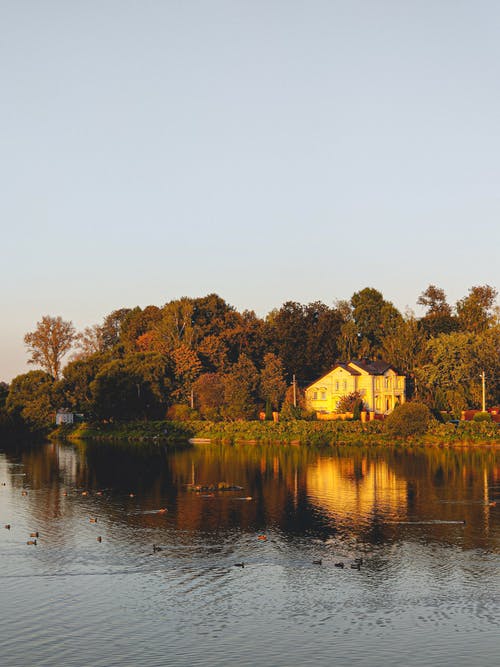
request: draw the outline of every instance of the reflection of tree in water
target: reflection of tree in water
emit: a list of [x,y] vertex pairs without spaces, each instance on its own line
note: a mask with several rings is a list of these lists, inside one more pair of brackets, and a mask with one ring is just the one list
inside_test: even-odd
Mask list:
[[[83,489],[93,492],[104,488],[107,501],[100,510],[127,526],[166,526],[166,517],[133,511],[138,508],[145,511],[168,507],[168,527],[190,533],[197,532],[214,541],[223,533],[274,530],[281,532],[283,539],[300,536],[321,538],[348,537],[371,544],[400,539],[397,521],[418,520],[466,520],[467,525],[481,527],[484,534],[495,517],[488,503],[494,498],[488,488],[500,480],[499,453],[493,449],[339,447],[318,449],[306,447],[282,446],[212,445],[178,449],[156,446],[87,443],[75,445],[49,445],[18,450],[9,455],[24,464],[32,488],[49,488],[45,501],[51,515],[60,513],[60,498],[65,488],[77,494]],[[242,486],[242,491],[215,492],[213,498],[189,491],[188,484],[216,485],[220,482]],[[456,535],[440,525],[426,527],[429,538],[441,541],[454,540]],[[472,546],[478,532],[463,531],[463,546]],[[251,496],[251,501],[240,500]],[[129,500],[130,491],[135,497]]]

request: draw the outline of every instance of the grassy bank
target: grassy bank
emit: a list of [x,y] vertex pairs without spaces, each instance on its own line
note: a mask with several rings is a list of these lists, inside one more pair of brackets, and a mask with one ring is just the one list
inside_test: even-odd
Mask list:
[[195,435],[195,431],[189,422],[155,421],[147,422],[141,421],[139,422],[108,423],[102,424],[83,423],[70,425],[64,425],[57,428],[49,435],[50,439],[89,440],[145,442],[176,443],[187,440]]
[[496,424],[488,423],[461,422],[457,425],[433,423],[424,435],[414,436],[406,438],[389,435],[385,432],[383,423],[378,421],[363,423],[356,421],[311,422],[307,421],[260,422],[256,421],[224,422],[193,421],[187,422],[156,421],[158,422],[132,422],[116,424],[88,424],[68,425],[60,427],[51,434],[51,438],[84,439],[103,440],[107,441],[118,440],[171,443],[194,438],[206,439],[229,444],[244,442],[264,444],[344,445],[409,444],[433,445],[458,444],[500,444],[500,429]]

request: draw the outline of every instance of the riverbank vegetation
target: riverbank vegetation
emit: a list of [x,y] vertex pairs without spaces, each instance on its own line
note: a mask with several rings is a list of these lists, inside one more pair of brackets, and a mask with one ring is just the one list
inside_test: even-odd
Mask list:
[[[131,425],[140,421],[142,433],[167,420],[184,423],[188,433],[246,428],[262,433],[283,433],[284,438],[301,440],[301,429],[311,434],[329,431],[336,435],[359,427],[364,437],[375,435],[379,425],[315,425],[314,416],[304,411],[303,389],[342,360],[357,358],[386,360],[407,377],[407,398],[424,405],[441,420],[460,416],[461,410],[480,407],[482,398],[481,374],[485,374],[487,404],[500,404],[500,324],[495,289],[487,285],[474,287],[452,307],[441,289],[430,284],[417,301],[426,311],[420,319],[411,313],[402,314],[375,289],[368,287],[353,294],[349,301],[335,301],[331,307],[318,301],[305,305],[289,301],[263,318],[250,311],[239,312],[215,294],[199,298],[182,298],[160,306],[125,308],[113,311],[100,323],[79,332],[59,317],[44,316],[35,329],[24,336],[31,364],[40,367],[13,379],[9,386],[0,382],[0,432],[4,434],[21,432],[44,433],[53,428],[56,409],[65,408],[104,430],[132,429]],[[280,415],[279,426],[254,423],[260,414],[271,420],[274,412]],[[72,354],[64,366],[63,359],[70,349]],[[195,428],[189,422],[202,424]]]
[[480,422],[440,423],[431,418],[425,430],[414,430],[409,434],[405,430],[389,429],[381,420],[364,423],[357,421],[315,421],[293,420],[275,423],[270,421],[217,421],[195,420],[187,422],[159,421],[145,422],[130,422],[114,424],[79,424],[62,426],[52,431],[51,437],[55,439],[116,441],[172,443],[194,439],[228,444],[248,443],[266,445],[296,444],[318,446],[349,445],[441,445],[463,443],[475,444],[482,443],[500,443],[499,428],[494,422]]

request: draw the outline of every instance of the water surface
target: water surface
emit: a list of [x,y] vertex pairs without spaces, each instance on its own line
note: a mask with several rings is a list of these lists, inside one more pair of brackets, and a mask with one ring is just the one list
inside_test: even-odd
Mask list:
[[[0,637],[2,665],[134,666],[185,665],[295,666],[304,665],[492,665],[498,658],[500,615],[500,461],[497,449],[311,448],[207,445],[171,450],[162,447],[52,444],[28,447],[12,449],[4,445],[0,455]],[[222,482],[242,489],[211,490]],[[359,569],[351,569],[356,559],[363,559]]]

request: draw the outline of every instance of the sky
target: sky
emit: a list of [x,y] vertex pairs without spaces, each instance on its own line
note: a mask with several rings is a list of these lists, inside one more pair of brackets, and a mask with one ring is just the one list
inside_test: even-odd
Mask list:
[[182,296],[196,297],[215,292],[239,310],[250,309],[263,316],[286,301],[335,303],[370,285],[401,309],[416,308],[417,297],[432,283],[444,289],[452,305],[474,285],[500,286],[500,3],[493,1],[406,0],[183,0],[2,0],[0,7],[0,265],[2,269],[0,347],[0,380],[8,381],[29,369],[23,337],[44,315],[61,316],[82,330],[118,308],[162,304]]

